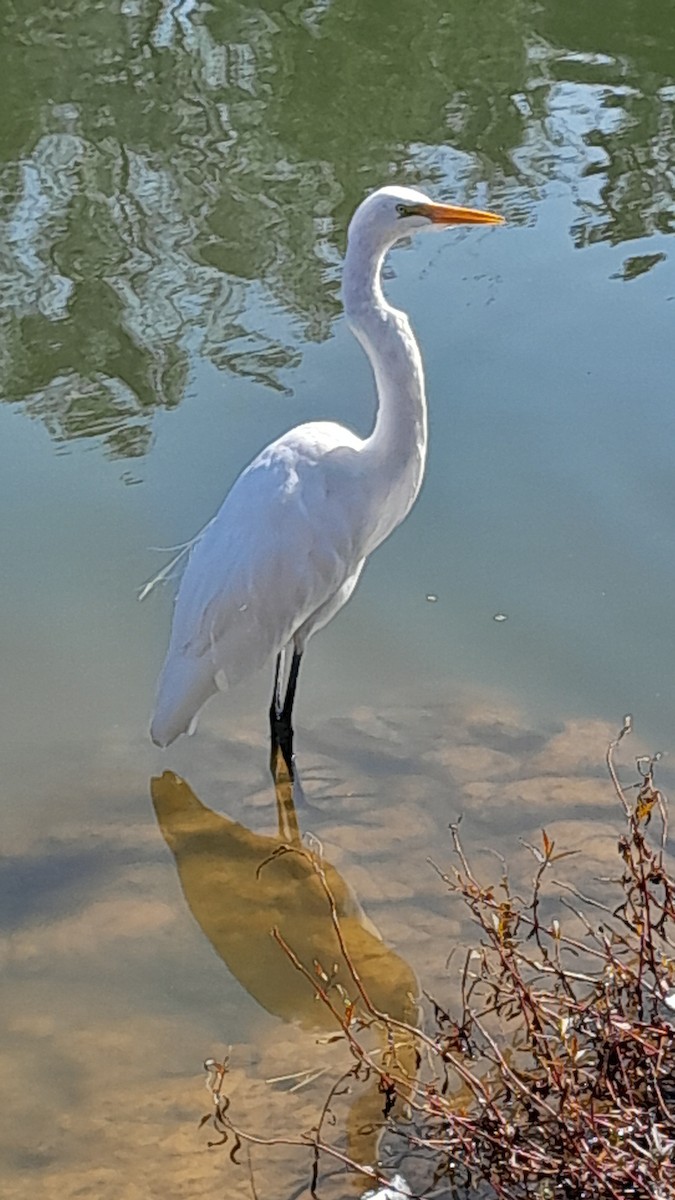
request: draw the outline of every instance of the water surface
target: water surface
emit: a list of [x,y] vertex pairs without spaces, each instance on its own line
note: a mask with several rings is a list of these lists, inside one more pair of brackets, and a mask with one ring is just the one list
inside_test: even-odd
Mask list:
[[[464,808],[474,837],[512,845],[546,822],[573,843],[593,831],[596,846],[612,845],[601,763],[607,731],[631,710],[646,746],[672,749],[675,411],[672,386],[674,6],[618,1],[611,14],[561,5],[438,3],[184,3],[6,4],[0,12],[5,59],[0,132],[0,392],[0,537],[2,545],[4,875],[2,915],[9,1018],[2,1044],[7,1113],[3,1195],[199,1197],[226,1183],[229,1196],[250,1196],[249,1178],[221,1153],[207,1154],[195,1124],[206,1104],[199,1063],[230,1044],[242,1114],[260,1128],[287,1129],[288,1091],[263,1082],[322,1059],[313,1037],[252,996],[192,917],[150,803],[150,777],[173,770],[209,810],[232,817],[256,837],[275,836],[276,817],[264,746],[269,679],[263,675],[210,706],[197,737],[160,756],[147,742],[147,721],[170,618],[170,589],[138,605],[137,589],[165,560],[152,547],[181,544],[211,515],[244,462],[290,424],[330,416],[367,433],[374,413],[369,367],[339,313],[339,276],[347,219],[368,189],[392,180],[424,187],[433,197],[493,207],[508,216],[507,227],[417,240],[390,258],[387,294],[410,313],[425,354],[432,441],[426,483],[413,515],[371,562],[352,604],[310,648],[299,693],[297,741],[307,801],[298,818],[382,933],[385,950],[430,987],[452,989],[451,943],[469,936],[425,861],[447,842],[447,821]],[[258,1195],[302,1195],[307,1161],[282,1153],[255,1161]],[[321,1098],[321,1080],[295,1094],[299,1128]],[[246,903],[231,906],[246,941]]]

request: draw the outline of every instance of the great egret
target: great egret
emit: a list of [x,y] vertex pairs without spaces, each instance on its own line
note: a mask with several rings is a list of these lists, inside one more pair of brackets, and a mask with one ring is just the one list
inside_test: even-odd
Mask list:
[[427,439],[426,401],[421,356],[407,317],[387,303],[380,284],[384,256],[395,243],[421,229],[462,224],[498,225],[504,219],[492,213],[433,202],[418,190],[389,185],[372,193],[359,205],[350,223],[342,286],[344,309],[350,326],[371,361],[379,402],[373,432],[363,440],[338,423],[314,422],[294,428],[264,449],[237,479],[215,516],[194,540],[176,598],[170,643],[159,681],[151,737],[163,747],[193,727],[201,707],[218,690],[226,690],[276,655],[276,671],[270,715],[273,764],[279,748],[292,777],[292,710],[302,653],[311,635],[327,624],[352,595],[368,555],[405,519],[418,494],[424,473]]

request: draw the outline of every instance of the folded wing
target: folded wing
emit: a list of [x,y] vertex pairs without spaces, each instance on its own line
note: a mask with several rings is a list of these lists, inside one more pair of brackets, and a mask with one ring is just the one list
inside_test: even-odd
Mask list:
[[220,509],[192,546],[176,599],[170,644],[160,677],[151,734],[156,743],[165,746],[190,727],[203,704],[217,689],[225,690],[259,668],[284,647],[301,627],[341,589],[355,569],[348,477],[336,462],[326,470],[328,448],[304,436],[299,446],[287,437],[272,445],[239,477]]

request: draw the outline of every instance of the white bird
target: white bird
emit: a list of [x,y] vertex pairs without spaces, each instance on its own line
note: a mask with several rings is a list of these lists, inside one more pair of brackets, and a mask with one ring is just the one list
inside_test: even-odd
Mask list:
[[384,256],[395,243],[422,229],[463,224],[499,224],[503,219],[496,214],[434,202],[417,190],[389,185],[370,194],[357,208],[349,227],[342,286],[344,310],[350,326],[370,360],[379,397],[373,432],[364,440],[336,422],[312,422],[293,428],[264,449],[239,476],[214,517],[194,540],[176,598],[170,642],[159,680],[150,736],[162,747],[191,730],[203,705],[218,690],[227,690],[276,655],[276,673],[270,713],[273,761],[279,747],[292,777],[292,709],[301,657],[310,637],[331,620],[352,594],[369,554],[405,519],[419,492],[424,472],[427,443],[427,414],[422,359],[407,317],[388,303],[380,286]]

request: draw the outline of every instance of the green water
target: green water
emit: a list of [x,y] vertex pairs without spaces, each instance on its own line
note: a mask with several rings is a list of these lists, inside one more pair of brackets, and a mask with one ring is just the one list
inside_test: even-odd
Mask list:
[[[203,803],[269,835],[276,821],[266,770],[265,719],[270,679],[262,675],[210,706],[197,736],[159,756],[145,732],[170,618],[170,589],[138,605],[137,589],[166,559],[151,548],[181,544],[211,515],[244,462],[283,429],[312,417],[338,419],[366,433],[374,412],[369,367],[340,316],[339,279],[347,219],[367,190],[393,180],[423,187],[430,195],[503,211],[507,227],[418,240],[390,258],[387,293],[412,315],[429,379],[431,442],[427,480],[415,512],[371,563],[353,603],[310,648],[299,693],[297,745],[307,797],[299,824],[317,834],[393,950],[422,977],[443,983],[449,939],[461,932],[423,863],[461,807],[482,837],[514,838],[559,817],[603,821],[603,797],[591,780],[587,804],[563,782],[602,760],[605,730],[629,710],[649,747],[675,745],[673,619],[675,584],[675,398],[672,387],[675,62],[675,4],[620,1],[592,6],[332,0],[303,3],[0,3],[3,65],[0,87],[0,442],[3,827],[3,942],[10,1013],[1,1046],[10,1130],[4,1138],[3,1196],[126,1197],[251,1196],[248,1179],[194,1131],[204,1105],[200,1060],[231,1042],[250,1116],[281,1130],[284,1102],[262,1082],[318,1052],[225,968],[191,917],[149,803],[149,776],[170,769],[184,775]],[[257,1165],[259,1198],[301,1194],[304,1165]],[[559,792],[518,784],[555,775]],[[231,909],[246,938],[247,914],[235,896]],[[570,745],[562,759],[555,731],[565,726]]]

